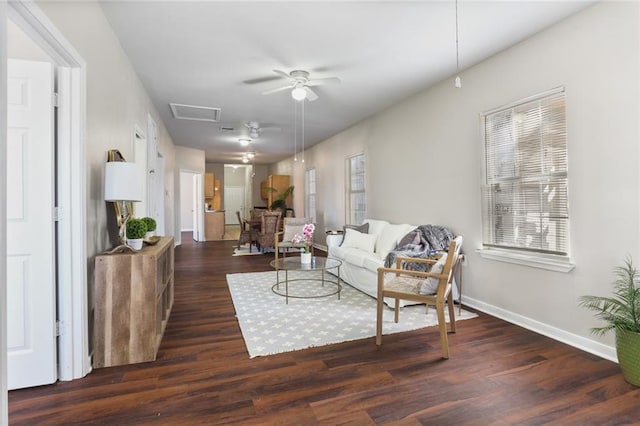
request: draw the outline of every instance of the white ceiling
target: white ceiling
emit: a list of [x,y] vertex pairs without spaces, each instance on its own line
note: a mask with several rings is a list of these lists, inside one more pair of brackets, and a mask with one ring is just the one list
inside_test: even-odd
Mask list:
[[[246,149],[239,146],[238,139],[249,134],[242,122],[255,121],[276,126],[282,130],[266,130],[252,143],[258,165],[272,163],[292,155],[294,147],[294,103],[288,90],[264,96],[261,92],[286,84],[284,79],[264,80],[277,76],[272,70],[308,70],[312,78],[339,77],[342,83],[314,88],[320,99],[305,103],[305,146],[310,146],[405,98],[446,78],[454,78],[456,70],[455,39],[455,3],[451,1],[364,1],[228,2],[206,1],[102,1],[102,7],[176,144],[205,150],[207,162],[238,163]],[[461,0],[458,6],[460,66],[463,70],[588,6],[594,1],[484,1]],[[221,108],[221,123],[174,119],[169,106],[169,102]],[[221,125],[235,127],[235,131],[221,131]]]

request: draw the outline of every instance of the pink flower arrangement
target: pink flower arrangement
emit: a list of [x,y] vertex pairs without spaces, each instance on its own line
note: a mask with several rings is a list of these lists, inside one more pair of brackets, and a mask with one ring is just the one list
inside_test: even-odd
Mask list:
[[315,230],[315,224],[305,224],[302,231],[302,234],[297,234],[293,237],[292,242],[297,243],[304,243],[304,253],[310,253],[310,246],[313,240],[313,234]]

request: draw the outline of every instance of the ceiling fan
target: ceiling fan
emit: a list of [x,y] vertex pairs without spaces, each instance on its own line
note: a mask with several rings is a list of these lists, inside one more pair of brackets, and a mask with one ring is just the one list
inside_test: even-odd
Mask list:
[[[262,132],[267,130],[272,131],[279,131],[282,129],[274,124],[268,123],[261,124],[256,121],[250,121],[246,122],[239,122],[224,124],[219,129],[224,132],[234,132],[240,130],[244,127],[244,128],[248,129],[248,135],[251,139],[255,139],[259,138]],[[245,132],[241,132],[241,134],[245,134]]]
[[318,99],[317,94],[310,87],[328,84],[339,83],[340,79],[336,77],[332,77],[315,79],[309,79],[309,72],[302,70],[294,70],[289,73],[279,70],[273,70],[273,72],[290,81],[287,85],[266,91],[261,94],[266,95],[285,90],[291,89],[292,90],[291,94],[294,99],[300,101],[306,98],[310,101]]
[[252,139],[256,139],[260,136],[261,132],[265,130],[270,130],[279,131],[282,129],[276,126],[269,123],[266,123],[261,126],[259,122],[255,121],[250,121],[242,124],[249,130],[249,135]]

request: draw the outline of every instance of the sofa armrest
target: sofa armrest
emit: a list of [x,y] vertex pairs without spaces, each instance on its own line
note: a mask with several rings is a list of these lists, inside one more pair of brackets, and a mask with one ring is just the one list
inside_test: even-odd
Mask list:
[[327,248],[340,246],[339,245],[342,243],[344,236],[343,234],[330,234],[326,236],[326,240]]

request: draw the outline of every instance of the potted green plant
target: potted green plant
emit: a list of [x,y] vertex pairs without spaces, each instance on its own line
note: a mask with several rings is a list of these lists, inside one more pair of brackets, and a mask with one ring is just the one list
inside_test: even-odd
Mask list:
[[[269,207],[271,210],[275,210],[280,209],[283,213],[287,210],[286,199],[292,194],[294,190],[294,186],[289,186],[288,188],[276,197]],[[271,187],[267,187],[266,190],[275,193],[279,191],[275,188]]]
[[140,250],[143,244],[143,240],[147,230],[145,223],[142,219],[132,218],[126,221],[126,231],[127,245],[136,250]]
[[625,261],[624,266],[616,267],[615,272],[617,278],[613,284],[614,288],[612,297],[586,295],[580,298],[580,305],[596,312],[596,316],[604,320],[607,324],[602,327],[595,327],[590,330],[597,335],[603,335],[611,330],[615,330],[616,340],[616,351],[620,367],[625,378],[628,382],[636,386],[640,386],[640,277],[637,270],[633,265],[632,261],[629,256]]
[[150,217],[143,217],[141,220],[145,223],[147,231],[144,238],[147,239],[151,237],[155,236],[155,233],[157,225],[156,220]]

